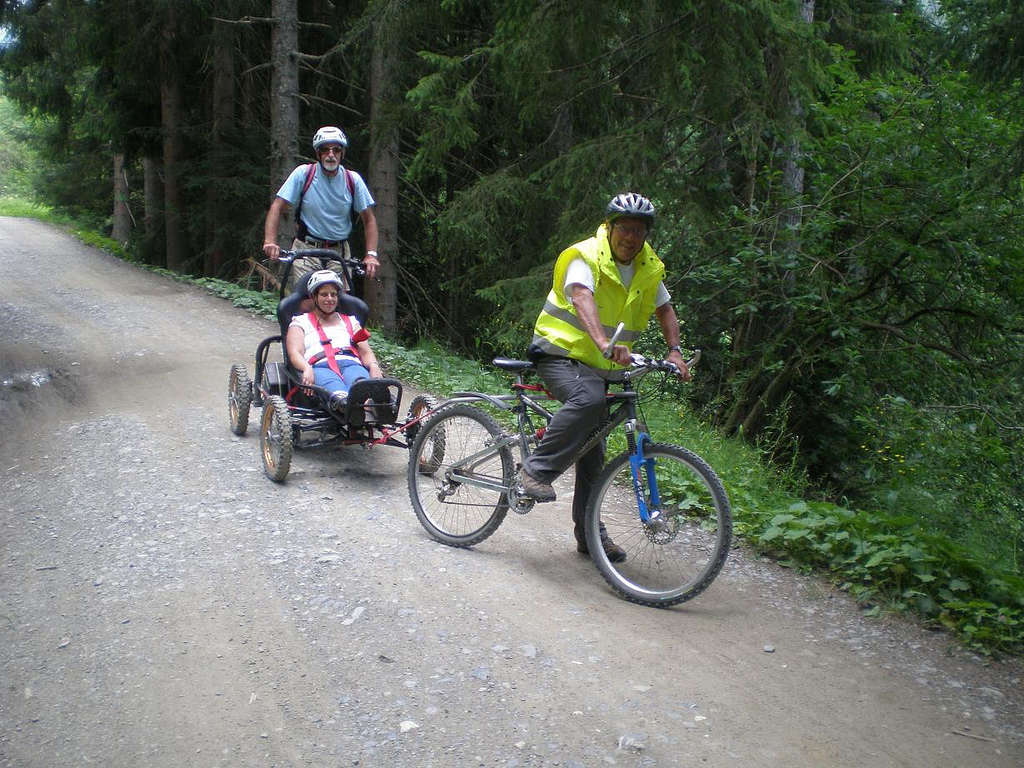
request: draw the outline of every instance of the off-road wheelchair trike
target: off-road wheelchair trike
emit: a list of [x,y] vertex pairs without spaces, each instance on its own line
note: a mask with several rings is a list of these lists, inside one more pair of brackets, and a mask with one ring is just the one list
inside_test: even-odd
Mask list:
[[288,475],[294,450],[358,444],[368,448],[385,445],[409,448],[421,422],[437,405],[428,395],[418,395],[412,400],[404,422],[398,419],[403,393],[402,383],[395,378],[380,378],[357,381],[350,389],[343,408],[331,403],[331,393],[320,387],[303,385],[299,374],[289,362],[285,341],[292,318],[312,308],[307,284],[312,270],[299,278],[289,294],[286,289],[295,258],[310,259],[320,264],[319,269],[329,269],[338,264],[348,290],[340,290],[337,312],[356,317],[364,328],[369,312],[365,302],[351,293],[353,276],[362,275],[362,264],[326,249],[313,249],[296,252],[281,251],[281,261],[284,265],[277,314],[280,333],[263,339],[256,348],[254,373],[251,379],[245,364],[236,363],[231,366],[228,389],[229,423],[233,434],[246,435],[251,405],[263,408],[260,422],[260,452],[264,471],[271,480],[282,482]]

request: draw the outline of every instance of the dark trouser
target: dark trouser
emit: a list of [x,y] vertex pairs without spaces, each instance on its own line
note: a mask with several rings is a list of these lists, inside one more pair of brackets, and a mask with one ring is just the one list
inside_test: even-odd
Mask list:
[[[321,263],[318,258],[308,258],[296,256],[293,262],[286,287],[286,294],[292,292],[299,279],[309,272],[322,269]],[[336,262],[331,262],[329,267],[341,277],[345,292],[351,291],[351,287],[347,283],[346,275],[342,266]],[[352,258],[348,241],[329,249],[337,253],[339,258]],[[308,250],[316,247],[296,238],[292,244],[292,250],[297,251]]]
[[[570,466],[576,453],[600,424],[606,405],[607,382],[586,365],[573,360],[546,356],[535,365],[547,388],[563,405],[555,414],[535,452],[525,461],[524,468],[533,478],[550,484]],[[596,481],[603,467],[605,448],[603,440],[577,461],[572,514],[576,540],[585,544],[584,522],[590,488]]]

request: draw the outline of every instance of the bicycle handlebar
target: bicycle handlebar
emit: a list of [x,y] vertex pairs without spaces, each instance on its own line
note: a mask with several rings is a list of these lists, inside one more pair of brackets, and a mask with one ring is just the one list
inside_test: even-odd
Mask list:
[[[666,360],[648,358],[638,353],[631,353],[632,368],[624,373],[624,381],[631,381],[639,378],[653,371],[661,371],[674,374],[679,372],[676,365]],[[688,370],[692,370],[693,366],[697,364],[701,356],[701,350],[694,350],[694,355],[686,364]]]
[[328,249],[319,249],[315,248],[298,251],[282,249],[278,260],[282,263],[291,263],[297,258],[316,258],[340,263],[352,271],[354,275],[361,276],[365,275],[365,269],[362,262],[355,259],[344,257],[335,251]]
[[[632,370],[625,374],[626,380],[631,380],[653,370],[660,370],[672,373],[678,373],[678,366],[666,360],[655,360],[636,353],[631,353]],[[605,359],[611,359],[615,347],[625,328],[625,322],[620,322],[602,354]],[[692,368],[699,360],[701,356],[701,350],[694,350],[694,355],[686,364],[688,370]]]

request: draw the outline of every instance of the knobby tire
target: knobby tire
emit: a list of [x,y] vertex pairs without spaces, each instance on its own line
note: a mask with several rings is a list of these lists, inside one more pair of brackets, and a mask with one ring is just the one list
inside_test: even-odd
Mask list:
[[[662,520],[661,524],[645,525],[640,519],[627,451],[608,462],[591,494],[586,521],[587,542],[596,566],[613,590],[626,599],[646,606],[669,607],[694,598],[709,586],[724,566],[731,545],[732,521],[729,501],[721,481],[705,461],[689,450],[673,445],[647,443],[645,455],[654,459]],[[600,522],[606,526],[608,536],[628,553],[625,562],[612,563],[601,546]],[[642,487],[647,503],[651,505],[651,488],[646,473],[642,473]]]
[[[411,446],[407,475],[410,498],[417,517],[427,532],[435,539],[449,546],[467,547],[481,542],[494,533],[508,513],[506,490],[513,482],[514,464],[511,452],[507,447],[487,452],[504,433],[488,414],[470,405],[458,404],[439,410],[422,423]],[[488,480],[503,490],[482,488],[459,481],[458,473]],[[485,454],[471,466],[455,467],[481,450]]]
[[260,430],[261,452],[265,474],[274,482],[283,482],[289,471],[294,449],[293,441],[294,437],[289,410],[284,399],[275,395],[267,398],[263,408]]

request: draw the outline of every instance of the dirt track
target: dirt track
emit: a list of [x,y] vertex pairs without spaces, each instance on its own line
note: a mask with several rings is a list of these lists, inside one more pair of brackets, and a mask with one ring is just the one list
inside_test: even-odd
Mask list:
[[0,452],[0,766],[691,766],[1020,766],[1024,764],[1024,675],[1020,662],[984,666],[945,637],[901,622],[866,619],[843,594],[738,550],[707,594],[680,608],[662,611],[633,606],[612,596],[590,562],[574,553],[567,507],[561,501],[506,520],[497,534],[474,550],[451,550],[428,539],[411,511],[405,488],[405,452],[394,447],[298,453],[286,484],[271,484],[259,468],[256,412],[244,439],[229,434],[225,389],[231,362],[246,362],[273,326],[200,291],[131,267],[36,222],[0,217],[0,323],[0,423],[4,432]]

